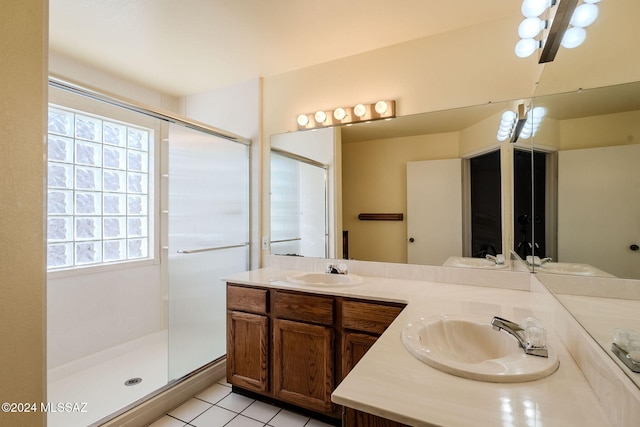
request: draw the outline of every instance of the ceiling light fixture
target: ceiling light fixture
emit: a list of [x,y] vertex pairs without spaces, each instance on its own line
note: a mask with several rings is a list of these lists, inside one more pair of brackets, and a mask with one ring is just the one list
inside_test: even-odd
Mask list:
[[297,119],[298,129],[302,130],[343,125],[349,126],[354,123],[367,122],[384,119],[389,120],[395,117],[395,111],[396,105],[394,100],[384,100],[371,104],[357,104],[352,107],[339,107],[328,111],[320,110],[314,113],[302,114],[298,115]]
[[518,104],[517,111],[506,110],[502,115],[497,134],[497,140],[501,142],[505,141],[509,139],[511,143],[515,143],[520,138],[527,139],[535,134],[546,112],[543,107],[535,107],[527,112],[525,103]]
[[540,64],[553,61],[560,46],[567,48],[574,48],[583,43],[586,37],[585,28],[592,24],[598,16],[598,8],[596,4],[601,0],[585,0],[578,6],[579,0],[523,0],[521,11],[525,18],[518,27],[518,33],[520,38],[515,47],[516,56],[523,58],[531,56],[537,49],[542,48],[539,59]]

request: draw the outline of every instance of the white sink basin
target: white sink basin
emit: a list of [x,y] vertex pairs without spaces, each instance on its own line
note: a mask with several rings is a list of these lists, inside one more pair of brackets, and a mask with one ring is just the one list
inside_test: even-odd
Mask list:
[[402,341],[406,349],[415,357],[433,368],[458,376],[481,381],[507,383],[531,381],[545,377],[556,371],[559,363],[556,352],[549,348],[549,358],[525,354],[514,337],[504,332],[493,330],[489,319],[481,320],[465,316],[447,315],[439,315],[420,319],[406,325],[402,333]]
[[287,281],[291,283],[304,285],[329,287],[346,286],[350,286],[359,284],[363,282],[362,277],[351,274],[341,274],[315,273],[310,272],[308,273],[301,273],[293,275],[287,277]]
[[491,269],[503,269],[507,267],[507,264],[497,264],[493,261],[482,258],[460,257],[450,257],[443,266],[460,267],[472,268]]
[[552,262],[548,262],[539,266],[535,266],[534,269],[538,270],[542,273],[549,273],[566,274],[575,275],[594,276],[607,275],[607,274],[598,269],[587,264]]

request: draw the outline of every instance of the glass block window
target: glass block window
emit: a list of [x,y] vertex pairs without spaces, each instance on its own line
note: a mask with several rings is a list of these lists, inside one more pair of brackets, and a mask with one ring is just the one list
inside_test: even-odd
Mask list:
[[150,189],[150,151],[153,139],[152,130],[56,106],[50,106],[48,112],[48,205],[47,228],[47,266],[49,270],[149,258]]

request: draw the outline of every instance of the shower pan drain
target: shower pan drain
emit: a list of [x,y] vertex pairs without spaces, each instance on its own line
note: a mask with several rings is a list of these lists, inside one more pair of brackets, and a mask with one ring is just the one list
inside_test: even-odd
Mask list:
[[142,382],[142,379],[138,377],[134,378],[132,378],[125,381],[124,384],[126,386],[131,386],[136,385]]

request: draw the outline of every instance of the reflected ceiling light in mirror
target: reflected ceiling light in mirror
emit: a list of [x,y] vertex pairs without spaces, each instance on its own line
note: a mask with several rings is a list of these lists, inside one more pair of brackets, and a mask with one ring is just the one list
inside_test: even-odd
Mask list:
[[515,143],[521,137],[525,139],[533,135],[537,129],[541,120],[545,113],[545,111],[541,106],[528,111],[524,103],[518,104],[517,111],[506,110],[502,115],[497,134],[497,140],[501,142],[505,141],[509,139],[511,143]]
[[395,118],[395,111],[396,105],[394,100],[384,100],[371,104],[357,104],[353,107],[339,107],[329,111],[321,110],[314,113],[304,114],[298,115],[297,119],[298,129],[302,130],[343,125],[350,125],[354,123],[368,122],[381,119],[388,120]]
[[575,10],[570,21],[570,25],[577,27],[586,28],[594,22],[598,16],[598,8],[595,4],[591,3],[584,3],[579,6]]
[[543,107],[535,107],[527,113],[527,117],[524,125],[521,131],[519,136],[524,139],[534,136],[537,131],[546,111]]
[[518,28],[518,33],[521,39],[532,39],[536,37],[540,32],[546,28],[548,20],[543,20],[537,17],[530,17],[532,18],[527,18],[522,21]]
[[523,58],[531,56],[537,49],[541,47],[541,41],[531,38],[526,38],[518,41],[515,48],[515,52],[518,57]]
[[586,38],[586,32],[585,28],[594,23],[598,16],[598,6],[592,2],[585,2],[576,8],[572,15],[569,23],[571,27],[565,33],[561,41],[562,46],[569,49],[580,46]]
[[524,0],[522,4],[521,11],[526,18],[537,17],[544,13],[548,8],[552,6],[553,0]]
[[563,38],[561,42],[562,47],[570,49],[580,46],[586,38],[586,29],[579,27],[575,27],[568,29]]
[[510,138],[512,135],[516,121],[517,114],[510,110],[506,110],[503,114],[501,118],[500,124],[498,129],[497,136],[498,141],[502,142]]
[[586,33],[584,29],[595,21],[598,15],[598,8],[596,4],[601,0],[583,0],[579,6],[580,0],[523,0],[521,11],[525,18],[518,27],[519,40],[516,45],[515,52],[518,57],[525,58],[530,56],[542,47],[538,63],[552,62],[560,46],[567,48],[574,48],[582,44],[586,37]]

